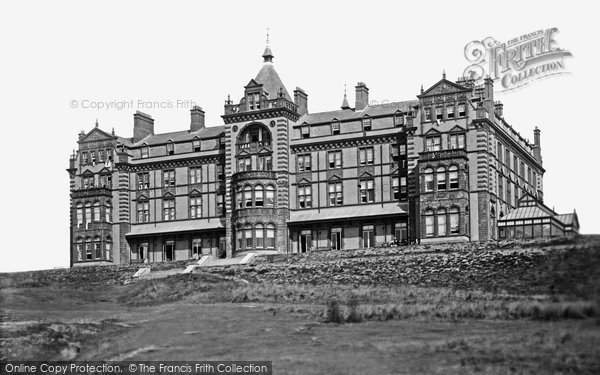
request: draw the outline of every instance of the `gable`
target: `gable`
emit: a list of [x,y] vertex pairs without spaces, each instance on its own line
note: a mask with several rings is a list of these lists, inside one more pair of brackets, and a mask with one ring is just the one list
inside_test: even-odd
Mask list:
[[261,87],[262,85],[263,84],[259,84],[255,79],[251,79],[247,85],[245,86],[246,90],[248,88]]
[[98,128],[94,128],[89,132],[87,133],[83,139],[78,142],[81,143],[95,141],[112,140],[118,138],[115,136],[113,136],[105,132]]
[[434,128],[432,128],[430,129],[422,135],[425,135],[423,136],[432,135],[437,135],[441,134],[440,131]]
[[462,92],[469,91],[469,89],[463,86],[459,85],[444,78],[419,95],[417,97],[422,98],[420,97],[440,95],[451,93]]
[[458,126],[455,126],[448,132],[453,133],[465,132],[466,130],[466,129],[462,127],[457,125]]

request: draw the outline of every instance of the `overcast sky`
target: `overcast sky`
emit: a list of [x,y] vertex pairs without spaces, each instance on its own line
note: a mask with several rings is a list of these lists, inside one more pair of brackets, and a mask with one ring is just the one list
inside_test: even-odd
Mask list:
[[[223,103],[229,93],[236,102],[243,95],[243,87],[261,69],[266,27],[270,27],[271,43],[276,69],[290,93],[297,85],[307,92],[310,112],[338,109],[342,101],[344,84],[348,85],[350,103],[354,102],[354,85],[361,80],[370,88],[370,100],[414,100],[422,83],[425,89],[440,79],[444,68],[449,78],[455,80],[468,65],[463,53],[466,43],[491,36],[502,42],[539,29],[556,27],[561,31],[556,37],[559,46],[574,53],[566,62],[570,74],[538,81],[516,91],[496,95],[504,104],[505,117],[524,137],[533,140],[533,127],[541,128],[542,155],[547,172],[544,177],[545,203],[562,214],[577,209],[583,233],[600,233],[598,186],[598,80],[597,13],[592,3],[512,2],[327,2],[323,1],[165,2],[39,2],[19,1],[0,4],[2,125],[5,145],[0,148],[3,172],[2,258],[0,272],[69,266],[69,199],[68,156],[76,146],[78,132],[91,130],[97,118],[101,129],[126,137],[132,137],[134,111],[140,110],[153,115],[157,134],[189,128],[189,100],[205,108],[208,127],[222,124]],[[123,109],[81,108],[84,102],[134,102]],[[172,108],[157,108],[147,102],[171,103]]]

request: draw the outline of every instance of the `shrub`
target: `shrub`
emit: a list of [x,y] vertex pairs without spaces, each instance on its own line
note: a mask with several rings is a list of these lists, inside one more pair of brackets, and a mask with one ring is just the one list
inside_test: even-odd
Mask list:
[[336,300],[328,300],[327,305],[326,316],[325,321],[335,323],[342,324],[345,320],[341,308],[340,303]]

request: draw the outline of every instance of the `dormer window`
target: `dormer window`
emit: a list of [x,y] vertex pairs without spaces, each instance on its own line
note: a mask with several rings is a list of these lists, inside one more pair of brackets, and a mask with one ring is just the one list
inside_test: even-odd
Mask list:
[[195,138],[192,142],[192,147],[194,152],[198,152],[201,151],[201,144],[199,139]]
[[363,131],[370,131],[371,129],[372,121],[371,123],[371,118],[367,116],[362,119],[362,123]]
[[302,138],[309,138],[310,136],[310,127],[307,125],[303,125],[301,128],[301,134]]
[[149,156],[149,146],[145,145],[144,144],[141,148],[141,158],[148,158]]
[[259,110],[260,108],[260,94],[258,93],[249,93],[248,96],[248,109],[251,110]]
[[394,116],[394,124],[396,127],[403,126],[404,124],[404,118],[403,114],[398,112]]
[[333,120],[331,126],[332,135],[336,135],[340,134],[340,121],[338,120]]
[[171,141],[167,143],[166,147],[166,151],[167,155],[174,155],[175,151],[174,143]]

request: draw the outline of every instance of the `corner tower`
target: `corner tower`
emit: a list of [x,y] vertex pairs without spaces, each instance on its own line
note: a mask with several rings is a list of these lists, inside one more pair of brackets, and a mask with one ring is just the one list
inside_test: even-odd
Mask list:
[[291,122],[296,122],[299,117],[298,107],[293,101],[273,65],[273,55],[267,40],[267,45],[263,54],[263,65],[256,77],[250,80],[244,88],[244,96],[235,104],[229,97],[225,102],[223,119],[225,123],[225,143],[226,183],[225,187],[227,258],[250,252],[275,253],[285,253],[288,247],[287,222],[289,215],[289,173],[288,169],[289,149],[289,139],[288,130]]

